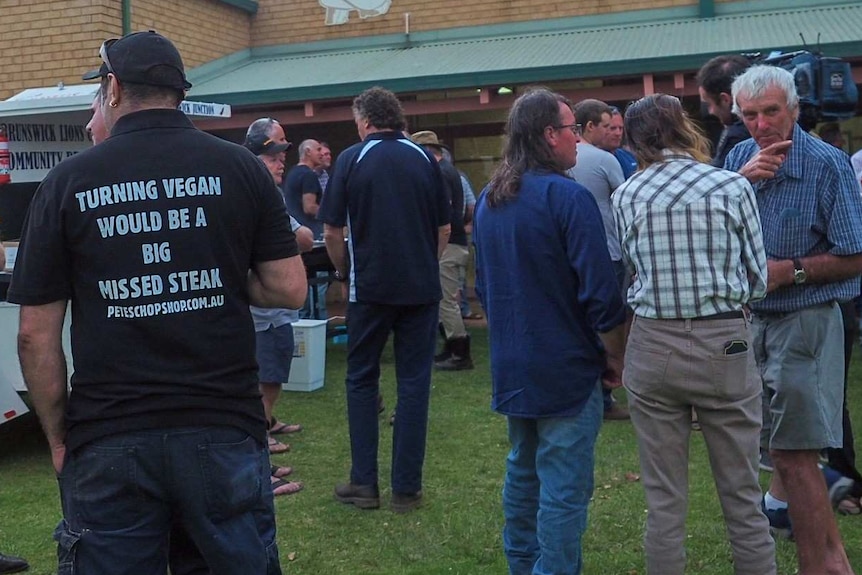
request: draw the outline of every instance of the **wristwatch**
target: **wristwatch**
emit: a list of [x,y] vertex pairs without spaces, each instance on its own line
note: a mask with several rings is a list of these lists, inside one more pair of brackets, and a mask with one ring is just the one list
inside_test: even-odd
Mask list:
[[335,281],[341,282],[345,282],[346,278],[340,271],[336,270],[333,275]]
[[800,285],[805,283],[807,279],[807,274],[800,261],[798,258],[793,258],[792,262],[794,266],[793,281],[795,285]]

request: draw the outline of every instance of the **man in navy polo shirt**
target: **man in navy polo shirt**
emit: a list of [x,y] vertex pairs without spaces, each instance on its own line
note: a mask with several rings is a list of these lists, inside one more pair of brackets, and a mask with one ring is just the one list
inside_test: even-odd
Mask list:
[[[350,481],[335,488],[335,499],[367,510],[380,507],[377,471],[379,360],[391,330],[393,334],[398,392],[398,407],[394,422],[392,474],[392,510],[405,513],[420,505],[431,374],[441,292],[438,261],[450,234],[450,210],[437,161],[403,135],[405,122],[401,105],[393,93],[377,87],[366,90],[353,101],[353,112],[361,142],[348,148],[338,157],[317,217],[324,222],[324,238],[339,281],[345,281],[349,270],[347,398],[352,460]],[[341,229],[348,227],[349,259]]]

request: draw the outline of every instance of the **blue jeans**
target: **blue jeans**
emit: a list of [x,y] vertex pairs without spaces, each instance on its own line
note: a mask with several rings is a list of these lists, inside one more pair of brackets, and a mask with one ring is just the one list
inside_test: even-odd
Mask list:
[[574,417],[532,419],[508,417],[508,426],[511,449],[507,461],[503,493],[504,526],[503,543],[511,575],[576,575],[582,571],[581,538],[586,529],[587,509],[594,487],[594,447],[602,419],[601,394],[599,383],[580,414]]
[[421,489],[427,430],[428,407],[431,377],[439,311],[437,303],[417,306],[395,306],[350,302],[348,308],[348,363],[346,380],[349,427],[352,459],[350,482],[359,485],[378,485],[378,444],[379,440],[377,398],[379,390],[380,358],[390,332],[394,332],[394,349],[397,385],[397,408],[393,432],[391,488],[396,493],[412,494]]
[[168,538],[172,528],[182,527],[214,574],[281,575],[275,538],[275,526],[268,449],[238,428],[214,426],[160,429],[122,433],[96,440],[67,455],[59,483],[64,518],[54,533],[58,542],[59,574],[84,573],[91,575],[134,575],[165,574],[168,563]]

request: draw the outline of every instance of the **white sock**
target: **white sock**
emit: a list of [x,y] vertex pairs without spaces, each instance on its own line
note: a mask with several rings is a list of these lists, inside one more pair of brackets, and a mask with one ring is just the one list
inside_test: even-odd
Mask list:
[[782,500],[775,498],[768,490],[764,497],[764,501],[766,509],[771,510],[775,510],[784,509],[788,507],[788,503]]

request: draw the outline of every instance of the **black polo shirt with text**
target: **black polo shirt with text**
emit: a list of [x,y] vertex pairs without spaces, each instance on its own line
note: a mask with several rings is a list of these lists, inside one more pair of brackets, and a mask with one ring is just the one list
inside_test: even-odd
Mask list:
[[134,112],[119,118],[108,140],[59,163],[39,185],[28,211],[7,300],[24,305],[39,305],[71,299],[71,336],[74,370],[66,416],[68,448],[72,449],[101,436],[142,429],[198,425],[229,425],[243,428],[261,441],[265,440],[265,425],[258,387],[254,329],[249,311],[248,272],[254,263],[291,257],[299,253],[281,196],[261,162],[246,149],[197,130],[181,111],[165,109]]

